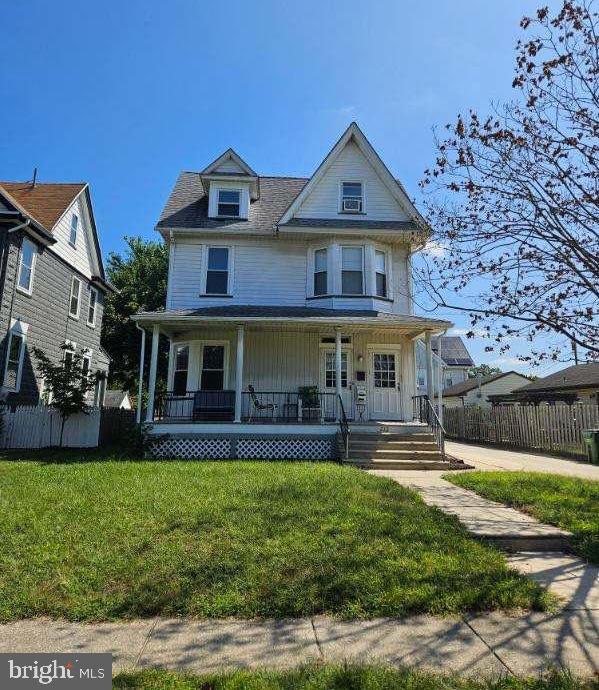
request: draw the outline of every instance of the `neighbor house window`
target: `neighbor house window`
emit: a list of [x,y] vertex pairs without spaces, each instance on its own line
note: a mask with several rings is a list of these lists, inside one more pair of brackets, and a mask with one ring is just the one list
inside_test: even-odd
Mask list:
[[240,213],[240,204],[241,192],[238,190],[228,190],[222,189],[218,191],[217,215],[224,217],[239,217]]
[[[334,351],[325,351],[325,384],[326,388],[336,388],[336,376],[335,353]],[[341,388],[347,388],[348,382],[348,353],[342,351],[341,356]]]
[[364,203],[363,202],[363,190],[361,182],[342,182],[341,189],[341,212],[348,213],[359,213],[363,212]]
[[345,295],[363,294],[363,247],[342,247],[342,293]]
[[184,395],[187,391],[187,386],[189,359],[189,348],[186,344],[185,346],[177,346],[175,349],[174,365],[173,382],[173,392],[177,395]]
[[78,216],[74,213],[71,217],[70,232],[69,238],[69,242],[71,245],[76,246],[77,240],[79,220]]
[[98,295],[97,291],[93,288],[90,288],[89,303],[88,309],[87,324],[90,326],[95,326],[96,316],[96,311]]
[[68,369],[72,367],[74,358],[74,354],[75,354],[73,350],[65,350],[64,355],[64,366]]
[[380,297],[387,297],[387,285],[386,262],[386,254],[382,251],[375,251],[375,265],[376,287],[376,295]]
[[208,256],[206,280],[206,294],[223,295],[228,294],[229,272],[229,249],[225,247],[209,247],[208,252]]
[[327,294],[327,249],[319,249],[314,252],[314,294],[315,296]]
[[31,295],[33,283],[34,268],[36,253],[36,248],[33,242],[26,238],[24,238],[22,244],[18,277],[18,289]]
[[14,391],[18,391],[20,387],[24,354],[25,339],[23,334],[11,331],[9,335],[4,381],[4,386],[9,389]]
[[69,314],[74,318],[79,318],[80,304],[81,282],[77,277],[73,277],[72,282],[70,298],[69,309]]

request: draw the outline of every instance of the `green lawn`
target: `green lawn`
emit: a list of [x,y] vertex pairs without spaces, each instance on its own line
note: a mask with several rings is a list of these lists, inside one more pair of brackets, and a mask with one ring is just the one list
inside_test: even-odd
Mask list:
[[490,499],[509,505],[528,513],[541,521],[558,526],[574,533],[573,546],[577,552],[595,564],[599,564],[599,481],[588,480],[551,474],[528,472],[499,472],[469,472],[445,475],[447,480]]
[[326,463],[98,461],[99,453],[78,454],[86,462],[76,462],[76,453],[37,454],[49,461],[0,461],[0,621],[45,615],[76,620],[103,620],[156,615],[207,617],[285,617],[327,613],[355,618],[428,612],[438,614],[501,608],[546,608],[551,598],[538,586],[508,568],[501,553],[470,538],[456,520],[426,506],[416,494],[391,481],[351,468]]
[[599,690],[599,680],[582,681],[574,679],[565,673],[553,673],[544,678],[520,679],[509,677],[493,680],[466,680],[453,676],[443,676],[372,666],[312,666],[302,669],[285,672],[239,672],[220,675],[200,676],[177,674],[161,671],[149,671],[118,675],[113,682],[113,688],[120,690]]

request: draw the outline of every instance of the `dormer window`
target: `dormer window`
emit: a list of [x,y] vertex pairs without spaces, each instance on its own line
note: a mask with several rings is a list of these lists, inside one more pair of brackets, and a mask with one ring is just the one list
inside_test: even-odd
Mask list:
[[236,218],[240,216],[241,190],[218,189],[217,214],[220,217],[227,217]]
[[361,182],[341,182],[341,207],[340,211],[343,213],[363,213],[364,209],[363,186]]

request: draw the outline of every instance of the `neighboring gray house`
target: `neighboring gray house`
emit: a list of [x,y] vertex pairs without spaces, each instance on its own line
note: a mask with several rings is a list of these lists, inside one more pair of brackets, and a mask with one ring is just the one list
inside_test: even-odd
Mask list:
[[[432,337],[433,365],[434,377],[438,376],[439,342],[441,346],[440,355],[443,364],[443,387],[447,388],[467,380],[469,367],[476,366],[461,337],[449,335]],[[426,352],[423,344],[419,344],[416,352],[418,393],[422,395],[426,393],[427,388],[426,373]],[[435,387],[438,381],[435,377]]]
[[[99,345],[105,296],[112,289],[106,281],[93,213],[89,188],[86,183],[38,183],[34,182],[0,182],[0,397],[11,405],[35,404],[47,398],[32,352],[33,347],[38,346],[57,361],[65,361],[73,351],[83,353],[85,365],[91,371],[108,372],[109,358]],[[101,406],[106,382],[99,381],[93,395],[93,403]],[[60,349],[65,344],[69,349]]]

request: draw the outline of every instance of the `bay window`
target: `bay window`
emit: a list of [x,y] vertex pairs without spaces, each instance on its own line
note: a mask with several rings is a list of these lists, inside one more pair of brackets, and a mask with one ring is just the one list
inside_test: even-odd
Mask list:
[[342,295],[359,295],[363,294],[363,247],[347,246],[342,247]]

